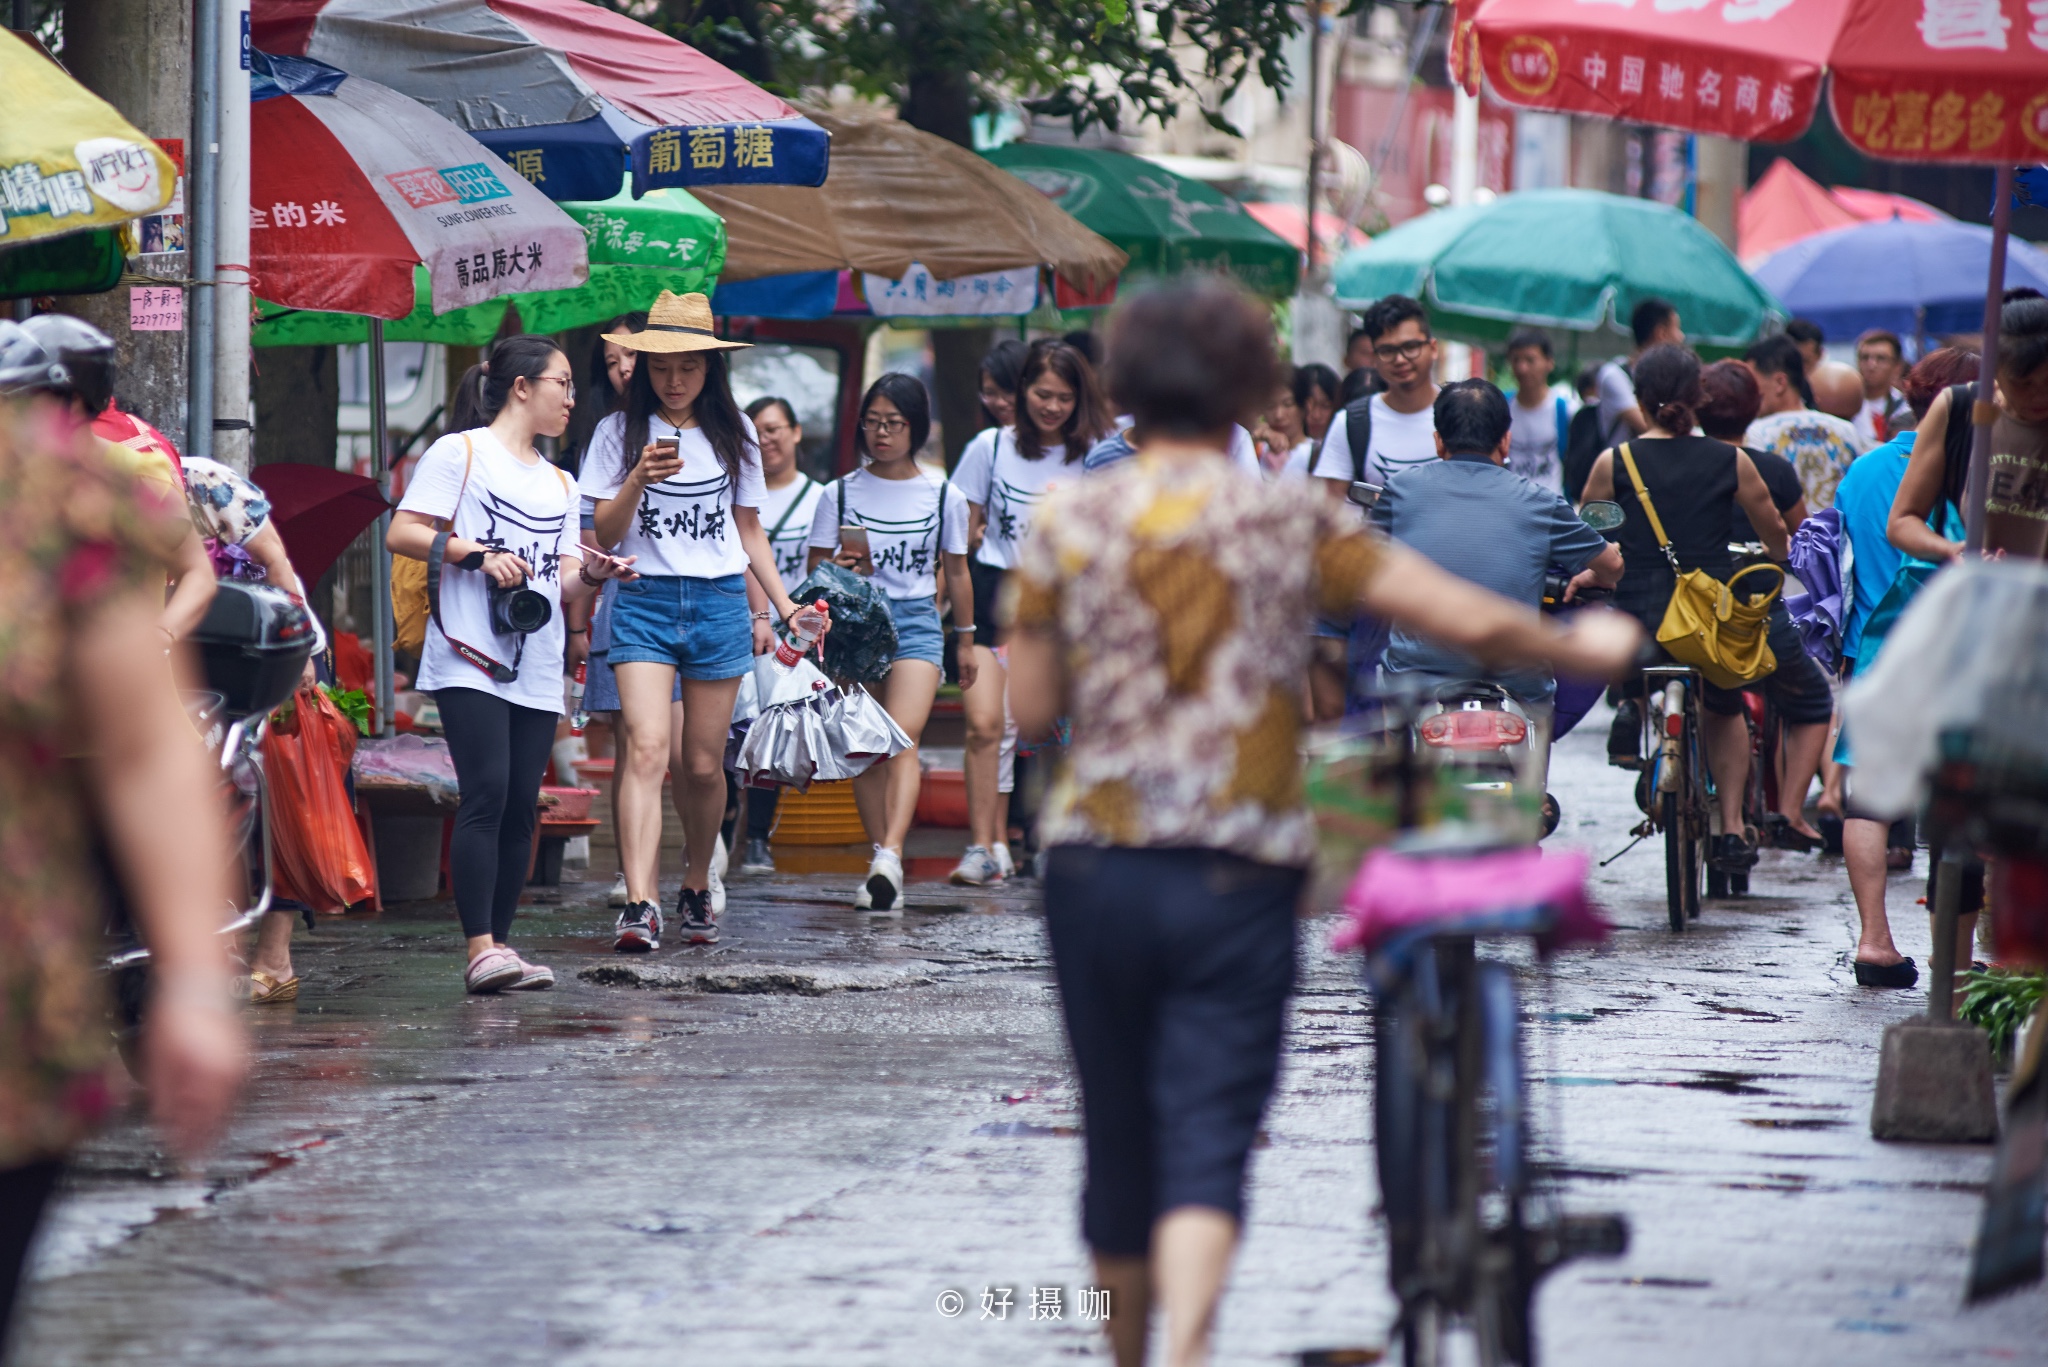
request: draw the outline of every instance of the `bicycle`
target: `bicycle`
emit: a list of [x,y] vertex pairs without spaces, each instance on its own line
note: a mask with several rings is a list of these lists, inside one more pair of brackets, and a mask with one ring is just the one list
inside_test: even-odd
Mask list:
[[1619,1215],[1566,1216],[1559,1210],[1553,1166],[1537,1160],[1515,968],[1477,953],[1480,939],[1532,938],[1545,965],[1554,951],[1603,937],[1608,927],[1584,902],[1584,858],[1544,858],[1535,851],[1532,813],[1457,807],[1458,795],[1492,787],[1465,783],[1459,756],[1417,744],[1412,720],[1395,704],[1374,754],[1342,753],[1324,771],[1350,780],[1354,799],[1332,815],[1334,829],[1355,831],[1359,815],[1380,801],[1396,816],[1395,839],[1368,856],[1349,901],[1353,921],[1339,945],[1366,950],[1364,975],[1374,1002],[1374,1132],[1403,1358],[1408,1367],[1438,1367],[1451,1329],[1469,1325],[1485,1367],[1535,1362],[1532,1300],[1543,1277],[1570,1258],[1624,1253],[1629,1229]]
[[1643,670],[1648,705],[1642,709],[1645,763],[1639,775],[1637,799],[1647,818],[1630,833],[1640,838],[1659,833],[1664,836],[1668,916],[1671,930],[1682,933],[1699,916],[1709,874],[1708,855],[1715,817],[1710,775],[1702,748],[1700,714],[1701,677],[1697,669],[1682,664],[1650,665]]

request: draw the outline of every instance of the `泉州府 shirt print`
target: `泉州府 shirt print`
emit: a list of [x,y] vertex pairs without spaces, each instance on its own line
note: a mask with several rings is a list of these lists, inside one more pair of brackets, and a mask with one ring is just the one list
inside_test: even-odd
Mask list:
[[[634,567],[641,575],[714,578],[745,572],[749,562],[731,517],[735,505],[759,509],[766,495],[752,421],[741,418],[746,438],[736,486],[701,427],[677,429],[656,416],[649,421],[649,441],[675,439],[682,468],[666,480],[644,487],[616,554],[639,557]],[[629,468],[622,446],[626,415],[619,411],[600,421],[593,433],[579,483],[583,495],[601,503],[617,497],[626,484]]]

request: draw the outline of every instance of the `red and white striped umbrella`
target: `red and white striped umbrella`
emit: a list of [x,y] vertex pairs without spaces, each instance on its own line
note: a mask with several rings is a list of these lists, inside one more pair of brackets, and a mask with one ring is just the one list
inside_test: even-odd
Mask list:
[[574,288],[589,278],[584,232],[576,222],[460,128],[423,106],[376,84],[312,61],[257,53],[252,74],[251,252],[254,293],[288,307],[398,319],[415,307],[414,267],[426,264],[436,314],[511,293]]

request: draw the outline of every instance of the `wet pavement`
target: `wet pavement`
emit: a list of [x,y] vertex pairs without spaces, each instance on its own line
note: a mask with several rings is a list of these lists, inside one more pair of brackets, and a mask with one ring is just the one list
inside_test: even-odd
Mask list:
[[[850,872],[734,879],[722,945],[622,961],[607,953],[601,883],[522,912],[520,948],[561,975],[554,994],[467,999],[459,991],[460,936],[445,905],[321,923],[296,945],[301,1000],[253,1014],[259,1063],[228,1149],[200,1176],[169,1171],[142,1126],[124,1122],[86,1150],[41,1257],[18,1364],[91,1364],[981,1364],[1108,1360],[1079,1300],[1090,1277],[1076,1229],[1080,1124],[1030,883],[990,892],[945,887],[937,863],[915,865],[908,915],[874,920],[848,910]],[[1526,994],[1546,1137],[1568,1167],[1567,1207],[1626,1212],[1635,1240],[1625,1259],[1573,1265],[1547,1283],[1537,1311],[1547,1362],[1575,1364],[2048,1362],[2048,1297],[2038,1289],[1971,1311],[1958,1306],[1989,1148],[1876,1144],[1866,1126],[1882,1027],[1919,1009],[1921,996],[1855,988],[1847,962],[1855,920],[1838,860],[1769,853],[1744,901],[1711,903],[1695,932],[1673,937],[1664,924],[1661,851],[1647,842],[1596,876],[1619,933],[1605,950],[1567,960]],[[1284,1363],[1308,1349],[1383,1346],[1391,1319],[1367,1126],[1369,1059],[1362,994],[1312,924],[1281,1090],[1254,1161],[1250,1229],[1220,1320],[1219,1362]],[[1598,717],[1560,746],[1552,774],[1568,840],[1611,855],[1636,819],[1627,777],[1603,767]],[[1926,965],[1919,867],[1891,884],[1900,946]],[[1063,1288],[1061,1319],[1032,1319],[1037,1287]],[[985,1314],[983,1293],[1008,1289],[1006,1317]]]

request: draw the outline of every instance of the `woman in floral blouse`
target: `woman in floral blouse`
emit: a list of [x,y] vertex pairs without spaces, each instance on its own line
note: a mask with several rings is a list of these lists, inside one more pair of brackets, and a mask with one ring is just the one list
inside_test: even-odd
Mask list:
[[1015,574],[1010,704],[1025,735],[1042,734],[1059,714],[1072,718],[1072,745],[1042,817],[1047,925],[1084,1103],[1087,1167],[1082,1226],[1111,1299],[1110,1336],[1119,1367],[1140,1367],[1151,1303],[1164,1308],[1169,1362],[1201,1363],[1242,1217],[1244,1163],[1274,1081],[1294,966],[1295,917],[1313,842],[1297,756],[1309,645],[1300,622],[1366,611],[1484,657],[1597,677],[1616,673],[1633,658],[1641,631],[1618,614],[1588,614],[1564,631],[1373,534],[1302,481],[1269,482],[1233,470],[1225,453],[1233,426],[1269,400],[1278,364],[1268,314],[1228,284],[1205,280],[1138,296],[1112,322],[1108,372],[1113,399],[1135,418],[1137,457],[1103,475],[1061,488],[1042,502]]
[[228,847],[221,807],[201,744],[179,705],[161,622],[166,554],[182,534],[185,510],[129,476],[60,385],[61,365],[30,374],[17,361],[36,354],[16,324],[0,322],[0,1343],[4,1339],[29,1242],[59,1176],[64,1155],[104,1117],[115,1095],[105,977],[97,971],[104,912],[94,830],[103,834],[155,957],[155,992],[146,1017],[141,1072],[166,1138],[180,1156],[197,1156],[218,1132],[242,1073],[245,1047],[231,998],[228,948],[213,931],[228,896]]

